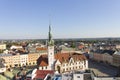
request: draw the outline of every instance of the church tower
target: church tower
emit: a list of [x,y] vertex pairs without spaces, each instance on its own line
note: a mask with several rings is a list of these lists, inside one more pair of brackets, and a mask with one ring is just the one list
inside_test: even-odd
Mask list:
[[51,30],[51,26],[49,24],[49,28],[48,39],[48,45],[47,43],[48,47],[47,45],[48,49],[48,59],[49,69],[52,70],[54,69],[54,40],[52,38]]

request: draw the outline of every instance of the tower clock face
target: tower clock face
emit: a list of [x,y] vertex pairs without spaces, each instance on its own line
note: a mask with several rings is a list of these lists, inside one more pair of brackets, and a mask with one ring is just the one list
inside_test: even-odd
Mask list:
[[51,55],[53,54],[51,53],[50,53]]

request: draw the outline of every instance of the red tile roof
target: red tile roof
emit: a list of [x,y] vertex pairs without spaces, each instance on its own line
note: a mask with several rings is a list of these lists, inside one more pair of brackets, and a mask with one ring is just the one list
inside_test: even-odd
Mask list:
[[64,62],[69,62],[70,58],[73,58],[75,61],[80,60],[86,60],[86,57],[84,55],[76,53],[57,53],[59,54],[55,54],[55,59],[58,59],[61,63]]
[[48,66],[48,60],[47,55],[41,55],[37,61],[39,66]]
[[38,47],[35,49],[39,51],[43,50],[47,50],[47,48],[42,47]]
[[40,66],[48,66],[48,63],[44,61],[41,61]]
[[[75,60],[73,61],[82,60],[86,60],[87,59],[83,54],[73,53],[59,53],[55,54],[55,59],[60,61],[61,63],[65,62],[69,62],[70,58],[73,58]],[[41,66],[48,66],[48,59],[47,55],[41,55],[38,60],[38,65]]]
[[37,70],[36,73],[35,79],[44,79],[45,78],[47,74],[54,74],[54,71],[52,70]]
[[70,53],[58,53],[56,54],[55,55],[55,59],[60,61],[61,63],[69,60],[70,55],[68,54]]

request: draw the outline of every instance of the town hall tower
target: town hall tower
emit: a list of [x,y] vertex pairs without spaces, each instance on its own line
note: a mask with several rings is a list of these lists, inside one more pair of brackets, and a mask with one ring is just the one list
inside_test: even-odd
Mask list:
[[48,39],[48,45],[47,43],[48,51],[48,65],[50,70],[53,70],[54,68],[54,60],[55,62],[54,55],[54,40],[52,38],[51,30],[51,26],[49,24],[49,28]]

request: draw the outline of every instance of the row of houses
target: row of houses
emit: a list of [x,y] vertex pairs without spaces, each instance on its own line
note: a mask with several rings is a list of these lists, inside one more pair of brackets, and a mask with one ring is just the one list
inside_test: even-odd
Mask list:
[[[37,60],[41,54],[39,53],[33,53],[25,54],[21,54],[17,53],[16,55],[8,54],[0,54],[0,58],[4,59],[5,61],[6,68],[15,67],[17,67],[29,65],[35,65],[37,61]],[[45,54],[44,52],[43,54]]]
[[120,65],[120,52],[119,52],[112,50],[98,50],[94,51],[91,51],[89,55],[90,59],[97,60],[95,61],[107,63],[114,66],[119,67]]

